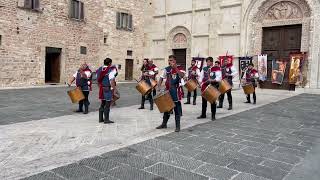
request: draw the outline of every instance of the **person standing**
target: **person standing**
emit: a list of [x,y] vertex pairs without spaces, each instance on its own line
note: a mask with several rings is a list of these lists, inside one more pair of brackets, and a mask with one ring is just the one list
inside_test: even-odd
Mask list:
[[[206,60],[207,66],[203,68],[200,75],[199,82],[201,85],[201,91],[203,92],[207,87],[207,86],[211,84],[213,86],[217,88],[219,87],[219,83],[221,80],[221,73],[220,62],[218,61],[216,61],[214,67],[213,64],[213,59],[212,57],[208,57]],[[196,119],[202,119],[206,118],[207,105],[207,101],[203,96],[202,99],[202,108],[201,115]],[[211,119],[212,121],[216,119],[216,103],[215,101],[212,105],[211,103],[211,114],[212,112]]]
[[[141,73],[140,81],[143,80],[144,80],[151,86],[150,78],[154,76],[155,74],[155,73],[152,69],[149,64],[149,59],[145,58],[143,62],[143,64],[141,68]],[[141,102],[141,106],[137,109],[144,109],[145,99],[146,101],[146,96],[150,103],[150,110],[153,110],[153,100],[151,92],[150,93],[146,95],[142,95]]]
[[[179,132],[180,130],[180,120],[181,116],[182,108],[180,100],[182,99],[181,95],[178,91],[179,87],[179,84],[181,80],[185,76],[185,72],[182,67],[177,65],[176,58],[174,55],[170,55],[169,58],[169,66],[165,68],[163,72],[160,77],[158,85],[158,91],[160,91],[161,86],[164,79],[167,81],[165,83],[166,89],[170,94],[175,104],[174,112],[175,114],[175,121],[176,127],[175,132]],[[163,120],[161,125],[156,128],[156,129],[160,129],[167,128],[167,123],[170,117],[170,112],[165,112],[163,116]]]
[[[82,64],[77,72],[73,74],[73,75],[68,84],[70,86],[74,81],[76,82],[76,86],[80,88],[81,89],[83,94],[85,97],[85,99],[80,101],[79,102],[79,106],[78,110],[75,111],[78,112],[83,112],[84,114],[88,114],[89,110],[89,103],[90,105],[89,98],[89,93],[92,89],[92,72],[89,67],[85,62],[84,64]],[[83,110],[83,105],[85,108],[84,112]]]
[[[159,69],[158,68],[154,63],[152,59],[150,59],[148,64],[150,65],[148,66],[150,71],[154,72],[154,75],[152,75],[149,77],[155,81],[157,81],[157,76],[159,72]],[[154,88],[153,91],[153,96],[156,96],[156,88]]]
[[[200,75],[200,71],[198,67],[196,65],[196,61],[193,59],[191,62],[191,67],[188,68],[188,75],[187,80],[195,80],[193,81],[198,82],[198,79]],[[196,105],[197,89],[195,89],[193,93],[194,93],[193,98],[193,105]],[[187,97],[187,102],[183,104],[190,104],[191,94],[193,92],[189,92],[188,90]]]
[[[111,121],[109,116],[110,114],[110,109],[112,101],[113,95],[115,93],[117,93],[117,91],[115,79],[117,73],[116,69],[112,67],[112,59],[108,58],[107,57],[104,61],[104,65],[97,70],[97,78],[99,89],[99,99],[101,100],[101,104],[99,110],[99,123],[103,122],[106,124],[113,123],[115,122]],[[104,119],[103,117],[104,114]]]
[[[252,67],[254,67],[253,63],[250,63],[245,71],[244,71],[242,79],[243,79],[245,83],[249,84],[250,82],[253,85],[254,89],[255,90],[257,86],[256,80],[259,78],[258,72],[257,70]],[[256,94],[254,90],[253,95],[253,104],[256,104]],[[250,94],[248,94],[247,97],[247,101],[244,103],[251,103]]]
[[[222,79],[228,80],[226,81],[232,86],[233,86],[233,82],[232,80],[235,76],[237,74],[237,70],[236,69],[232,63],[233,62],[229,62],[227,58],[224,59],[224,63],[221,67],[222,75]],[[225,93],[227,93],[227,95],[229,106],[228,110],[232,110],[233,106],[232,97],[232,89],[231,89]],[[219,104],[217,108],[223,108],[223,103],[225,95],[226,94],[221,94],[219,98]]]

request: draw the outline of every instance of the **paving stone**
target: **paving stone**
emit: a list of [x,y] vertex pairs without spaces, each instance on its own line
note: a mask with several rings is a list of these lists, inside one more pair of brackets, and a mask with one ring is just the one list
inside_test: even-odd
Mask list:
[[262,143],[252,141],[244,140],[238,143],[241,144],[252,147],[260,147],[264,144]]
[[244,140],[241,139],[232,137],[231,137],[220,135],[213,135],[209,138],[211,139],[215,139],[217,140],[224,141],[234,143],[238,143]]
[[251,169],[255,167],[254,166],[253,164],[246,161],[236,160],[235,159],[232,163],[227,166],[230,169],[236,170],[242,172],[250,172]]
[[227,180],[231,179],[231,177],[237,174],[238,174],[238,172],[230,169],[226,168],[211,164],[206,164],[202,166],[195,170],[196,173],[202,174],[211,178],[218,180]]
[[271,143],[271,140],[267,139],[253,137],[249,136],[241,135],[237,135],[233,137],[236,138],[245,140],[258,142],[267,144]]
[[161,136],[154,138],[157,139],[166,141],[170,141],[184,139],[192,136],[192,135],[180,132],[181,133],[171,133],[164,136]]
[[298,145],[303,141],[301,139],[293,138],[280,138],[276,141],[278,142],[290,144]]
[[239,174],[234,178],[231,180],[270,180],[263,177],[256,176],[251,174],[245,173],[241,173]]
[[281,147],[292,148],[290,149],[295,149],[306,152],[311,149],[309,147],[297,145],[284,143],[275,141],[276,142],[272,142],[271,144],[276,145]]
[[140,145],[134,144],[136,145],[132,145],[125,148],[122,148],[121,151],[130,152],[128,153],[139,155],[145,157],[155,153],[161,152],[159,151],[161,150],[150,147]]
[[261,165],[273,168],[278,168],[285,171],[289,172],[293,167],[293,165],[277,161],[269,160],[265,160]]
[[252,174],[263,177],[268,178],[274,180],[281,180],[289,173],[278,168],[271,168],[263,166],[258,165],[251,169],[249,173]]
[[105,175],[97,171],[95,171],[87,167],[79,165],[80,164],[70,164],[70,165],[57,168],[51,171],[65,178],[72,180],[76,180],[99,179],[103,178]]
[[297,150],[295,149],[288,148],[282,147],[277,148],[274,152],[276,152],[286,154],[291,154],[297,156],[302,157],[302,158],[306,156],[306,152]]
[[229,131],[225,131],[220,129],[212,129],[208,131],[216,136],[218,135],[221,136],[225,136],[230,137],[235,135],[235,134]]
[[173,142],[181,145],[188,145],[188,146],[196,148],[202,146],[206,144],[211,144],[212,146],[220,144],[223,141],[208,138],[198,137],[196,136],[192,136],[194,137],[185,138],[187,139],[180,140]]
[[145,169],[147,171],[165,178],[177,180],[208,180],[209,178],[202,175],[190,172],[183,169],[168,165],[166,164],[160,163]]
[[264,159],[265,158],[253,156],[248,155],[238,152],[230,152],[223,156],[233,159],[237,159],[238,160],[245,161],[252,164],[257,164],[261,163]]
[[93,157],[95,158],[90,158],[82,160],[78,163],[81,165],[87,166],[101,172],[106,172],[116,167],[121,166],[121,164],[109,159],[104,159],[100,157]]
[[291,164],[295,164],[299,162],[300,162],[301,159],[299,157],[292,155],[288,154],[284,154],[275,152],[272,152],[264,151],[260,149],[249,147],[245,149],[240,151],[242,153],[255,156],[258,156],[271,159],[274,160],[285,162]]
[[153,154],[147,158],[157,162],[163,162],[169,164],[189,170],[193,170],[197,168],[204,163],[195,159],[184,157],[186,156],[181,156],[181,155],[169,152],[160,152],[162,153]]
[[201,161],[209,163],[214,164],[221,166],[225,166],[233,162],[235,159],[230,158],[223,156],[211,153],[206,152],[202,152],[204,153],[201,153],[195,156],[194,158],[198,160],[202,160]]
[[239,150],[244,148],[245,146],[238,144],[236,144],[224,142],[217,145],[212,146],[211,144],[207,144],[200,147],[197,149],[211,153],[214,153],[220,155],[224,155],[230,152],[235,152],[239,151]]
[[149,159],[139,156],[127,152],[119,151],[111,151],[113,152],[106,153],[100,156],[108,160],[111,160],[120,163],[126,164],[139,169],[143,169],[144,168],[152,165],[157,163]]
[[185,145],[181,146],[179,146],[179,147],[168,150],[169,152],[173,152],[173,153],[181,155],[187,157],[191,158],[192,157],[196,156],[198,154],[202,153],[202,151],[195,149],[191,146]]
[[168,150],[172,148],[178,147],[180,145],[169,142],[161,140],[151,139],[149,140],[148,140],[138,144],[138,145],[149,146],[156,149],[164,150]]
[[166,180],[166,178],[152,174],[148,172],[130,167],[128,166],[120,166],[108,172],[108,175],[122,180]]
[[105,175],[107,176],[100,180],[121,180],[119,179],[111,176]]
[[45,171],[45,172],[38,174],[25,178],[24,178],[20,180],[62,180],[64,179],[60,177],[53,173],[54,172]]
[[236,129],[232,130],[232,132],[236,134],[243,135],[251,136],[261,138],[273,140],[277,139],[278,137],[271,135],[254,132],[242,130]]

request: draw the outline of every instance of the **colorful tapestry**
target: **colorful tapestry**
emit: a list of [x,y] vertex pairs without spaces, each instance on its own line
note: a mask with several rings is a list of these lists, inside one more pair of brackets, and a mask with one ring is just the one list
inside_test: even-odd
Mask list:
[[196,61],[196,66],[201,70],[204,64],[205,60],[205,58],[199,57],[193,57],[192,59]]
[[267,79],[267,55],[259,55],[258,58],[258,68],[259,80],[264,81],[268,80]]
[[244,71],[248,66],[251,62],[252,64],[253,57],[249,57],[248,56],[244,57],[239,57],[239,67],[240,71],[239,74],[241,75],[240,78],[243,76]]
[[279,60],[275,60],[275,58],[272,63],[272,83],[281,85],[283,81],[286,69],[287,63],[286,61]]
[[221,66],[222,65],[224,64],[224,60],[227,59],[228,60],[228,64],[233,64],[233,56],[229,55],[225,56],[219,56],[218,58],[220,62]]
[[290,54],[290,63],[289,80],[289,84],[294,84],[298,85],[302,83],[303,79],[302,76],[302,64],[304,59],[304,55],[301,53],[297,54]]

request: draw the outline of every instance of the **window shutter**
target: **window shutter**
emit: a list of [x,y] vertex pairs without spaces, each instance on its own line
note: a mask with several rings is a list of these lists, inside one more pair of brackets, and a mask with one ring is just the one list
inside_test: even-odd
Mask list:
[[80,18],[78,19],[84,20],[84,3],[83,2],[79,2],[80,8]]
[[132,20],[132,16],[131,13],[128,17],[128,30],[131,30],[129,31],[133,30],[132,26],[133,24]]
[[36,10],[40,9],[40,0],[33,0],[34,5],[33,3],[33,9],[38,9]]
[[122,21],[122,28],[128,29],[127,28],[127,26],[128,22],[127,24],[128,18],[128,14],[123,13],[122,16],[123,14]]
[[24,3],[24,7],[27,8],[31,9],[32,7],[32,0],[25,0]]
[[79,19],[80,19],[80,11],[79,13],[80,9],[79,1],[74,1],[74,18]]
[[120,20],[121,16],[120,12],[117,12],[116,15],[116,28],[119,29],[121,28],[121,21]]
[[75,9],[75,5],[74,0],[70,0],[69,3],[70,1],[69,5],[70,3],[69,10],[69,14],[70,18],[74,18],[75,16],[74,11],[75,13],[74,7]]

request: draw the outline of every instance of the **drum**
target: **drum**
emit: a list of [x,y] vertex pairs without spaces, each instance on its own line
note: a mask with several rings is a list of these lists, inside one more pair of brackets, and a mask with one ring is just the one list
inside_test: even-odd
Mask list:
[[145,95],[151,92],[152,88],[151,87],[145,80],[141,80],[136,87],[137,90],[143,95]]
[[78,87],[72,90],[70,90],[67,92],[72,102],[73,103],[77,103],[82,100],[86,98],[85,97],[82,92],[81,88]]
[[169,92],[170,91],[165,91],[167,92],[163,92],[154,97],[154,101],[158,108],[160,112],[160,113],[169,112],[175,107],[175,105]]
[[223,79],[225,80],[222,80],[219,86],[219,90],[221,94],[223,94],[232,89],[231,85],[229,84],[227,80]]
[[196,90],[197,86],[197,82],[196,84],[195,80],[191,79],[185,84],[185,86],[188,90],[188,92],[194,92],[192,91]]
[[254,86],[251,84],[246,84],[242,85],[242,87],[244,91],[244,92],[246,95],[251,94],[255,91]]
[[157,81],[153,79],[150,79],[152,89],[155,89],[157,85]]
[[216,102],[216,101],[219,97],[221,94],[216,88],[210,85],[209,84],[203,92],[202,91],[202,96],[209,102],[212,104]]

